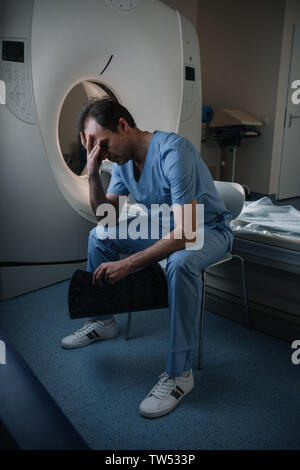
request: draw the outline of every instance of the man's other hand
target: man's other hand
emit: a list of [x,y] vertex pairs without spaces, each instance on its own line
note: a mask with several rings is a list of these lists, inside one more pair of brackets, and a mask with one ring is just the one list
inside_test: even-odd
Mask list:
[[131,268],[129,262],[125,259],[117,261],[109,262],[105,262],[100,265],[95,271],[93,275],[93,286],[97,283],[103,288],[104,283],[114,284],[121,279],[126,277],[131,273]]

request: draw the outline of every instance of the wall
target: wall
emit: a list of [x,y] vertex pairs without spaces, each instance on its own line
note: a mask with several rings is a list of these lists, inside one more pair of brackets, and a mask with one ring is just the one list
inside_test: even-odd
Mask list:
[[288,84],[289,78],[289,67],[291,55],[293,24],[300,24],[300,4],[299,0],[287,0],[284,24],[281,53],[280,69],[279,78],[277,98],[277,105],[275,121],[275,128],[273,148],[272,159],[272,164],[270,176],[269,191],[271,193],[276,193],[278,185],[281,158],[284,123]]
[[269,119],[269,125],[262,128],[262,136],[256,139],[243,140],[241,148],[237,151],[236,181],[242,184],[247,184],[252,191],[268,193],[272,158],[273,140],[277,91],[280,62],[285,0],[254,0],[250,2],[246,0],[198,0],[198,30],[200,45],[203,79],[203,104],[209,104],[215,108],[226,107],[241,109],[261,120],[267,115]]

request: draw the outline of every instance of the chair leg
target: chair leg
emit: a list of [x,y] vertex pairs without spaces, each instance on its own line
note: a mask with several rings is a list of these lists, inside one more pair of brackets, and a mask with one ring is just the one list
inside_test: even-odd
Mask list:
[[125,339],[128,340],[130,339],[130,331],[132,315],[132,312],[128,312],[127,317],[127,321],[125,333]]
[[240,260],[241,266],[242,280],[242,284],[244,300],[244,304],[245,314],[246,324],[248,328],[250,328],[250,324],[248,310],[247,293],[246,284],[245,265],[244,259],[240,256],[235,254],[231,256],[234,258],[238,258]]
[[202,276],[203,285],[202,286],[202,298],[201,303],[200,322],[199,341],[199,345],[198,352],[199,350],[198,361],[198,369],[202,369],[203,348],[203,340],[204,326],[205,306],[205,290],[206,276],[206,272],[204,269]]

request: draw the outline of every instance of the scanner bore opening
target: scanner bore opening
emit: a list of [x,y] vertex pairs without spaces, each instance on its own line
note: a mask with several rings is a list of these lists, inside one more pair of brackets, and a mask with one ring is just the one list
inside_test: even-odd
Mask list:
[[84,104],[91,98],[101,98],[109,96],[118,101],[118,100],[114,93],[105,85],[99,82],[85,80],[74,86],[67,95],[63,103],[60,114],[58,124],[58,136],[61,153],[66,164],[71,171],[77,175],[84,176],[87,174],[86,165],[86,151],[81,143],[77,128],[77,118]]

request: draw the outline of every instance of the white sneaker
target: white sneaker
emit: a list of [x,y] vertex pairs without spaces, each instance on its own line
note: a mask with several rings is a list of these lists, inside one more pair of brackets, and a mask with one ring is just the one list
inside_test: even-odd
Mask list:
[[72,334],[63,338],[61,341],[61,346],[64,348],[70,349],[82,347],[90,344],[95,341],[103,339],[107,339],[115,337],[119,332],[118,324],[115,318],[111,320],[106,320],[102,321],[98,320],[94,321],[90,319],[83,327]]
[[150,418],[158,417],[166,414],[172,411],[176,407],[183,397],[189,393],[194,388],[194,381],[192,369],[189,369],[189,376],[173,377],[169,377],[166,372],[160,375],[160,380],[141,403],[139,409],[142,416]]

